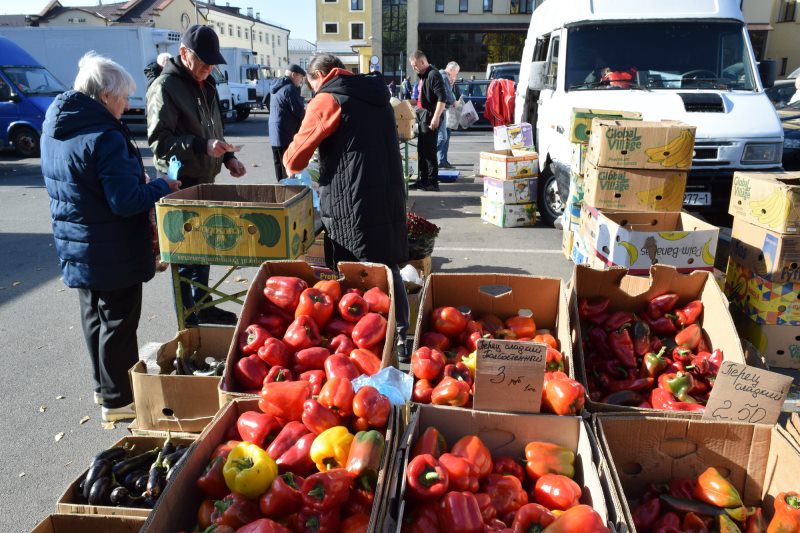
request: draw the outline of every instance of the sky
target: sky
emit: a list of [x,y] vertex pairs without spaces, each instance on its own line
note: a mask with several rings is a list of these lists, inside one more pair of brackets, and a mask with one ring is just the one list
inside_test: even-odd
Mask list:
[[[246,13],[246,7],[253,7],[254,12],[260,12],[262,19],[277,23],[291,30],[290,38],[300,38],[315,42],[315,0],[217,0],[221,6],[227,1],[233,6],[242,7],[241,12]],[[0,0],[0,14],[38,14],[51,0]],[[87,5],[96,5],[97,0],[60,0],[62,5],[66,6]],[[102,0],[106,3],[112,3],[120,0]]]

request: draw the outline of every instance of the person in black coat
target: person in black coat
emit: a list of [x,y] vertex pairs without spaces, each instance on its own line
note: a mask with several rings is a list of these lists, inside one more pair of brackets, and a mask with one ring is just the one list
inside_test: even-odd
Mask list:
[[307,73],[299,66],[293,63],[286,71],[285,76],[275,81],[270,89],[270,99],[269,106],[270,112],[268,125],[277,181],[280,181],[288,177],[282,162],[283,155],[300,127],[305,114],[304,102],[299,89]]

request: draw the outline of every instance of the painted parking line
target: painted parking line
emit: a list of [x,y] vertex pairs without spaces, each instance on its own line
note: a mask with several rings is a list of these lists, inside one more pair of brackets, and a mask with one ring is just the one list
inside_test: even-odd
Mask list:
[[521,253],[532,254],[561,254],[562,250],[546,249],[528,249],[506,248],[480,248],[458,247],[442,247],[436,246],[435,251],[454,252],[475,252],[498,253],[513,253],[517,254]]

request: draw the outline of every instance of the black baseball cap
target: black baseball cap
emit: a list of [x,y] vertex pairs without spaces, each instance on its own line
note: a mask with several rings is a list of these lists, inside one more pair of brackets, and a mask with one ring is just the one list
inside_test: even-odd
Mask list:
[[305,76],[306,72],[303,68],[296,64],[292,64],[288,67],[288,71],[294,73],[300,74]]
[[216,33],[212,28],[202,25],[191,25],[184,33],[181,39],[181,44],[192,50],[199,59],[205,64],[210,65],[227,64],[220,52],[219,39]]

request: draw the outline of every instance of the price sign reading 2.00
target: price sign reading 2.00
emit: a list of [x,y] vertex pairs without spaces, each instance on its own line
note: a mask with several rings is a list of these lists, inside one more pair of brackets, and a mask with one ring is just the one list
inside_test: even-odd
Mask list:
[[520,412],[539,412],[543,385],[546,357],[546,345],[537,343],[487,339],[482,339],[478,341],[476,372],[474,390],[474,405],[476,409],[513,411]]

